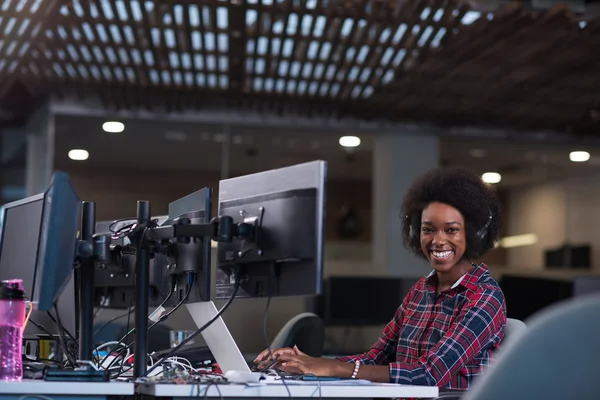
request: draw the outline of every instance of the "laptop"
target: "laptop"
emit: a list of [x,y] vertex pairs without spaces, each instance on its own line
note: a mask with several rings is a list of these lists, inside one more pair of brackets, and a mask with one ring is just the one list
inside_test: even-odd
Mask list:
[[[223,320],[220,316],[201,333],[214,358],[223,372],[233,371],[240,372],[252,372],[249,366]],[[212,301],[186,304],[187,309],[198,328],[199,329],[207,323],[217,315],[218,311],[215,305]]]

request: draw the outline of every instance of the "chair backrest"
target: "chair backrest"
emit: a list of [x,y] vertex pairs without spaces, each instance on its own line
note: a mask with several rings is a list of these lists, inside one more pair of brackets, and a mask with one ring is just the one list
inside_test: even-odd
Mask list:
[[509,340],[515,340],[515,338],[522,336],[525,332],[527,328],[526,324],[520,320],[511,318],[507,318],[506,326],[505,327],[504,338],[503,343],[508,343]]
[[589,399],[598,397],[598,361],[600,357],[600,294],[563,301],[545,309],[528,321],[527,329],[518,340],[510,340],[488,371],[475,382],[472,388],[462,399],[467,400],[501,400],[542,399],[546,400],[561,399]]
[[316,314],[310,313],[301,313],[288,321],[273,340],[271,344],[272,348],[289,347],[296,345],[303,352],[311,356],[316,357],[322,357],[325,337],[325,331],[323,322]]

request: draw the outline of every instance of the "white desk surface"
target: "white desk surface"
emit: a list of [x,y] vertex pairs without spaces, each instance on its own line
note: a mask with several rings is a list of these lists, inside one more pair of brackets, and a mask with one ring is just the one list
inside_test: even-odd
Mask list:
[[0,381],[0,395],[6,395],[10,394],[19,395],[35,395],[39,394],[51,396],[52,395],[75,395],[130,396],[135,394],[134,384],[125,382],[48,382],[41,380],[29,380],[25,379],[19,382]]
[[171,384],[142,384],[136,388],[137,393],[158,397],[197,397],[201,396],[218,397],[255,398],[259,397],[276,398],[288,398],[290,394],[294,398],[382,398],[433,398],[438,397],[439,391],[438,387],[433,387],[387,384],[351,385],[336,384],[332,385],[321,384],[321,391],[316,383],[312,384],[294,385],[288,384],[289,393],[283,384],[256,384],[244,385],[236,384],[214,385],[203,385],[187,384],[183,385]]

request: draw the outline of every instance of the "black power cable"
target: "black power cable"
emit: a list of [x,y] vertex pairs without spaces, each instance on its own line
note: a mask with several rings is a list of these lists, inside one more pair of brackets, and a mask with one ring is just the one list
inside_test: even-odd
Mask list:
[[189,336],[185,339],[177,346],[170,351],[167,355],[163,357],[149,369],[146,372],[145,376],[147,376],[160,365],[166,360],[176,355],[181,349],[184,346],[191,341],[198,335],[202,332],[215,321],[224,313],[234,300],[239,288],[240,284],[240,274],[239,267],[235,267],[235,284],[234,289],[232,294],[223,307],[219,310],[215,316],[204,325]]

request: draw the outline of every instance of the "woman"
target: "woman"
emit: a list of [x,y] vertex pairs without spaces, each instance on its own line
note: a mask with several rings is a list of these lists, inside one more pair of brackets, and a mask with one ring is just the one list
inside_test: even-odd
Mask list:
[[[439,168],[429,172],[412,184],[402,204],[403,244],[416,255],[429,261],[434,270],[429,275],[421,279],[412,287],[378,341],[366,353],[337,359],[313,358],[301,352],[297,347],[272,350],[280,369],[289,373],[312,374],[318,376],[350,377],[378,382],[436,386],[452,389],[466,390],[488,364],[504,335],[506,312],[504,296],[496,281],[490,276],[485,265],[473,263],[493,247],[498,238],[501,221],[499,201],[494,191],[478,177],[463,169],[453,168]],[[264,350],[254,362],[265,365],[269,358],[269,350]]]

